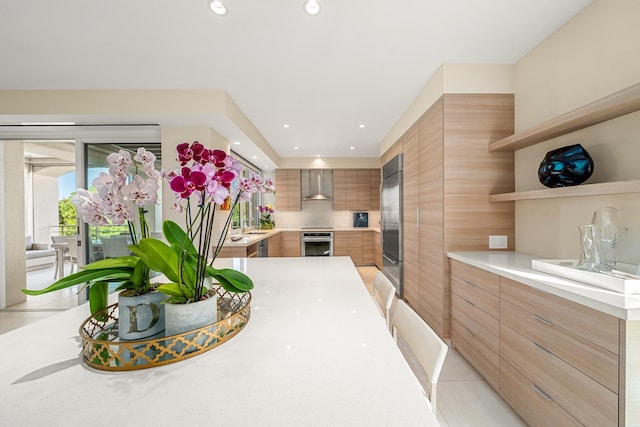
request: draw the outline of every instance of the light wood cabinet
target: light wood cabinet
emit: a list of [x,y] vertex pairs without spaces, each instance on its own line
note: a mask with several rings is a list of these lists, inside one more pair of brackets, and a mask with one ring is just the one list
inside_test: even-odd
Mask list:
[[380,197],[379,193],[380,189],[381,177],[379,169],[333,169],[333,210],[340,210],[365,211],[380,209]]
[[378,230],[373,233],[374,235],[374,257],[375,265],[376,265],[378,269],[382,270],[383,268],[382,245],[381,238],[381,234]]
[[250,257],[258,257],[258,247],[256,242],[252,244],[247,246],[223,246],[218,255],[218,257],[223,258],[232,258],[237,257],[241,258]]
[[511,250],[515,239],[515,216],[513,204],[497,204],[488,202],[488,195],[498,188],[513,192],[514,184],[513,152],[487,152],[488,144],[513,133],[513,96],[505,94],[444,94],[401,138],[403,161],[403,297],[442,338],[450,337],[450,300],[448,251],[487,250],[489,235],[507,235]]
[[347,256],[351,257],[352,261],[355,265],[362,265],[363,261],[362,252],[363,246],[362,231],[334,231],[334,256]]
[[620,319],[518,282],[451,259],[452,344],[531,426],[564,425],[624,425],[625,385],[621,379],[626,368],[622,363],[624,343],[619,339],[624,333]]
[[[375,265],[375,248],[374,236],[375,234],[373,230],[343,230],[341,231],[334,231],[334,256],[350,256],[355,266],[364,265]],[[381,258],[381,250],[380,255]]]
[[473,364],[481,375],[495,388],[499,388],[499,353],[500,327],[499,320],[500,316],[499,305],[499,277],[494,274],[488,273],[480,269],[451,260],[451,292],[452,344],[458,348],[459,352]]
[[283,211],[301,211],[301,173],[300,169],[277,169],[275,176],[275,186],[276,190],[275,194],[276,198],[276,209]]
[[282,248],[282,257],[301,257],[301,237],[300,232],[296,231],[283,231],[279,234],[281,234],[282,238],[281,242]]
[[268,257],[282,257],[282,233],[276,233],[276,234],[268,238]]

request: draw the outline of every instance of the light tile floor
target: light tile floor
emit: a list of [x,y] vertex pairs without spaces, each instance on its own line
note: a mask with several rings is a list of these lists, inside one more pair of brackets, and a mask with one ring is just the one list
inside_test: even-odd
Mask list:
[[[465,360],[455,349],[450,348],[437,387],[437,418],[443,427],[517,427],[526,425],[517,415]],[[42,319],[77,305],[77,289],[71,288],[36,297],[27,296],[27,301],[0,311],[0,334]],[[53,283],[53,268],[28,272],[27,287],[31,289],[40,289]],[[361,267],[357,269],[371,294],[373,280],[377,271],[377,267]],[[405,352],[406,357],[419,380],[424,383],[427,377],[410,355]]]

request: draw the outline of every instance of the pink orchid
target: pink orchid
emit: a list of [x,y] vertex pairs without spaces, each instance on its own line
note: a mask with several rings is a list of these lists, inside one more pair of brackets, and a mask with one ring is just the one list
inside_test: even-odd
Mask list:
[[170,187],[174,193],[179,194],[183,199],[188,197],[195,191],[201,191],[205,189],[206,180],[207,180],[206,174],[199,170],[194,170],[188,167],[182,167],[182,174],[177,176],[170,181]]

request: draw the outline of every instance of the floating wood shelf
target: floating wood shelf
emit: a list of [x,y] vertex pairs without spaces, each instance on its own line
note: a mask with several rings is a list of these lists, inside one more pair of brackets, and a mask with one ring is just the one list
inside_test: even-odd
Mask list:
[[514,151],[572,132],[621,116],[640,110],[640,83],[629,87],[574,110],[541,123],[523,131],[489,144],[489,151]]
[[537,190],[515,192],[509,193],[493,194],[489,195],[489,202],[502,202],[524,200],[559,198],[569,197],[588,196],[634,193],[640,193],[640,180],[630,180],[628,181],[621,181],[604,183],[588,184],[570,187],[552,188]]

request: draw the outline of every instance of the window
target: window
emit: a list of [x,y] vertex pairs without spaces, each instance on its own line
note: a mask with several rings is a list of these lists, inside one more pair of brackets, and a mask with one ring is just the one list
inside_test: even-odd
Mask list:
[[[255,226],[257,223],[257,208],[260,203],[260,194],[255,192],[247,203],[240,203],[237,205],[232,213],[232,229],[236,230],[241,228],[243,225],[250,226]],[[244,159],[236,153],[232,152],[233,157],[243,165],[242,174],[242,178],[248,178],[251,172],[262,176],[262,172],[253,165]],[[233,191],[238,183],[234,183],[232,190]]]

